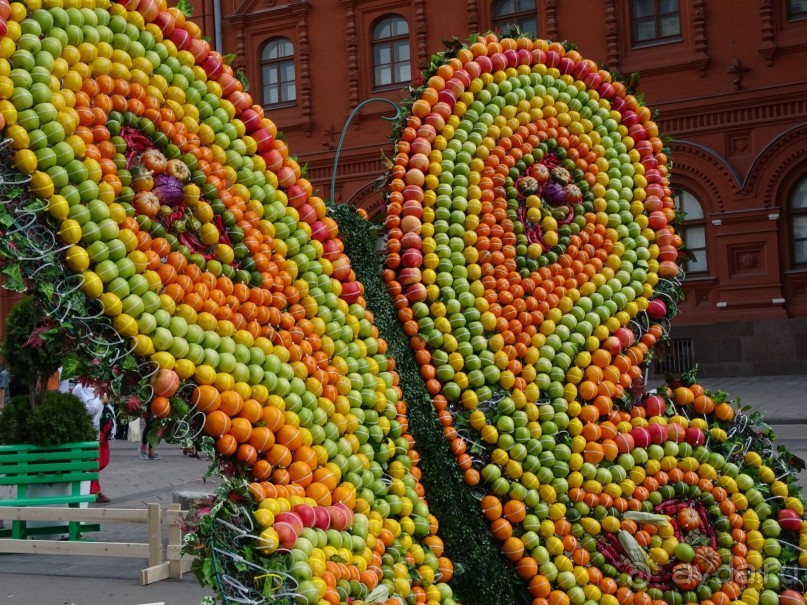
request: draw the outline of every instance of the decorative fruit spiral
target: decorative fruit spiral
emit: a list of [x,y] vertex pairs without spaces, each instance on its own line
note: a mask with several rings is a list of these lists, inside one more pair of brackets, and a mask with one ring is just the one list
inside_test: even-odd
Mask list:
[[738,414],[722,393],[707,392],[690,378],[649,393],[643,377],[650,357],[681,297],[678,281],[682,243],[673,226],[676,218],[665,151],[651,113],[611,74],[560,43],[487,35],[445,52],[413,98],[399,126],[389,179],[385,278],[439,418],[467,485],[479,493],[482,513],[535,605],[630,604],[803,603],[807,526],[790,462],[776,452],[757,416]]
[[[83,369],[103,368],[100,387],[146,360],[154,370],[150,383],[154,398],[143,402],[157,418],[189,422],[214,442],[228,488],[213,508],[217,528],[240,528],[234,543],[197,541],[201,573],[227,603],[290,598],[300,603],[340,603],[373,595],[374,603],[395,595],[453,604],[449,581],[453,571],[426,503],[397,376],[338,237],[338,229],[271,122],[184,13],[158,0],[130,0],[115,5],[103,0],[0,1],[0,113],[6,142],[4,175],[2,217],[4,268],[16,285],[37,290],[42,308],[98,344],[102,334],[123,337],[100,348],[84,349]],[[59,237],[42,240],[43,227]],[[63,266],[77,279],[65,280]]]
[[[200,575],[228,603],[453,603],[452,569],[428,506],[398,374],[340,241],[339,229],[269,119],[184,13],[157,0],[29,0],[25,3],[0,0],[0,118],[5,144],[0,151],[0,254],[6,287],[33,289],[51,324],[74,335],[78,357],[69,366],[138,408],[145,405],[167,427],[186,426],[214,454],[226,481],[189,541]],[[452,510],[452,515],[481,514],[523,583],[514,588],[535,605],[773,604],[802,605],[807,530],[790,460],[772,441],[758,415],[736,412],[723,394],[706,391],[690,377],[648,393],[643,370],[676,309],[681,250],[663,146],[649,111],[607,72],[557,43],[486,36],[443,54],[400,125],[389,185],[387,285],[462,476],[482,503],[479,511]]]

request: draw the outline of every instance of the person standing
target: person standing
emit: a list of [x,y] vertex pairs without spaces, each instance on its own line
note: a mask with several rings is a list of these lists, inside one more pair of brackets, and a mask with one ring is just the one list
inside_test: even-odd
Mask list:
[[145,423],[141,438],[141,443],[139,451],[140,458],[144,460],[161,460],[161,456],[157,454],[153,447],[149,441],[149,435],[154,419],[154,415],[149,411],[143,415]]
[[[84,403],[99,437],[99,472],[109,464],[110,457],[109,442],[109,431],[113,430],[114,424],[114,412],[112,412],[112,423],[108,427],[104,425],[107,430],[105,442],[101,440],[102,428],[101,421],[106,405],[94,388],[69,380],[60,380],[59,391],[65,393],[71,393]],[[90,486],[90,494],[96,494],[97,502],[104,503],[110,502],[109,498],[101,492],[99,480],[93,480]]]
[[[109,464],[111,456],[109,439],[114,435],[115,425],[115,413],[107,398],[105,396],[99,422],[99,474]],[[106,503],[111,502],[109,498],[101,492],[100,484],[100,480],[94,480],[91,484],[90,493],[97,494],[97,503]]]

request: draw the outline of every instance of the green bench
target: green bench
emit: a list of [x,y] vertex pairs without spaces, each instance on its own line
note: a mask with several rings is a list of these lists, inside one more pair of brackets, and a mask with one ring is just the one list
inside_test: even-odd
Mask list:
[[[0,445],[0,486],[17,486],[17,496],[10,499],[0,499],[0,507],[33,507],[66,505],[73,508],[96,500],[95,494],[81,494],[81,482],[99,479],[98,466],[99,446],[97,441],[65,444],[61,446],[43,447],[28,445]],[[0,529],[0,538],[24,539],[34,535],[68,534],[70,540],[81,540],[81,533],[100,530],[99,524],[75,522],[66,522],[44,527],[28,527],[25,520],[13,520],[10,528]],[[29,493],[31,486],[52,485],[55,492],[62,492],[51,496],[40,496]]]

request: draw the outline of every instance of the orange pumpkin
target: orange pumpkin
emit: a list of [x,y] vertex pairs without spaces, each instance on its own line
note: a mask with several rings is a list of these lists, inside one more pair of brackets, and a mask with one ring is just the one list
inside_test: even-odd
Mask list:
[[677,516],[677,521],[681,528],[687,531],[696,530],[700,525],[700,519],[698,513],[692,508],[685,508],[679,512]]
[[672,580],[676,587],[687,591],[696,589],[700,584],[702,577],[700,570],[696,566],[686,563],[682,563],[675,566],[672,573]]

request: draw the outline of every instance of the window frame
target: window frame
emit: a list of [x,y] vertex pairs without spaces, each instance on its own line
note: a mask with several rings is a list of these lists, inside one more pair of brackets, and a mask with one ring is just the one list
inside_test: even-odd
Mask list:
[[[680,235],[683,242],[692,253],[696,255],[696,260],[699,264],[704,262],[705,266],[703,270],[690,270],[690,260],[685,260],[683,267],[686,277],[702,277],[710,275],[710,271],[708,253],[708,223],[703,205],[694,193],[688,190],[679,188],[674,195],[677,209],[686,213],[687,204],[685,203],[685,199],[690,198],[692,203],[696,204],[700,211],[700,217],[687,219],[686,214],[681,222],[680,229]],[[702,229],[703,233],[703,247],[693,248],[689,247],[686,235],[687,231],[693,229]]]
[[[807,250],[805,250],[805,254],[803,259],[798,259],[796,255],[796,242],[807,242],[807,236],[796,239],[794,231],[794,218],[804,218],[807,223],[807,174],[796,181],[788,200],[787,207],[789,244],[789,255],[792,268],[807,268]],[[799,193],[802,193],[804,200],[804,206],[800,208],[794,208],[793,203]]]
[[[259,67],[261,76],[261,90],[263,107],[275,109],[287,107],[293,107],[297,105],[297,67],[296,62],[297,54],[292,40],[285,36],[275,36],[266,40],[261,49],[261,58],[259,63]],[[275,69],[277,77],[278,102],[270,103],[266,97],[266,90],[268,85],[266,77],[267,69]],[[291,55],[279,55],[278,57],[270,59],[265,58],[266,52],[272,43],[287,42],[291,50]],[[294,99],[282,99],[283,88],[284,81],[286,83],[293,82]],[[285,81],[282,78],[282,66],[289,64],[290,63],[293,69],[293,80]]]
[[[538,17],[538,8],[536,0],[530,0],[533,6],[533,10],[517,10],[513,12],[497,16],[496,11],[497,6],[505,0],[493,0],[490,13],[491,19],[491,27],[501,32],[505,31],[503,27],[518,25],[520,21],[526,18],[530,18],[534,21],[536,31],[532,32],[525,32],[519,28],[522,33],[528,33],[534,37],[538,37],[539,22]],[[521,0],[513,0],[517,6]]]
[[793,13],[791,9],[793,5],[796,0],[785,0],[786,6],[785,15],[786,21],[790,22],[793,21],[798,21],[807,19],[807,7],[803,12]]
[[[411,84],[414,76],[412,54],[411,28],[408,20],[405,16],[398,13],[385,13],[373,21],[370,32],[370,62],[373,76],[372,81],[372,91],[380,91],[400,88]],[[408,57],[406,61],[409,67],[409,79],[399,81],[395,79],[396,68],[406,62],[395,60],[395,45],[405,41],[408,49]],[[406,25],[407,31],[403,34],[398,34],[383,38],[376,38],[376,31],[386,20],[402,22]],[[379,84],[377,80],[377,70],[381,66],[390,68],[391,83]],[[376,49],[386,47],[389,52],[390,63],[376,63]]]
[[[683,41],[683,33],[682,10],[680,0],[678,0],[678,9],[673,13],[661,13],[659,4],[661,0],[649,0],[653,5],[652,17],[655,36],[644,40],[638,40],[637,31],[636,2],[640,0],[629,0],[629,10],[631,41],[631,47],[637,49],[664,45]],[[661,24],[660,20],[662,16],[668,15],[677,14],[678,20],[678,30],[677,34],[665,36],[660,35]],[[643,17],[643,22],[647,19]]]

